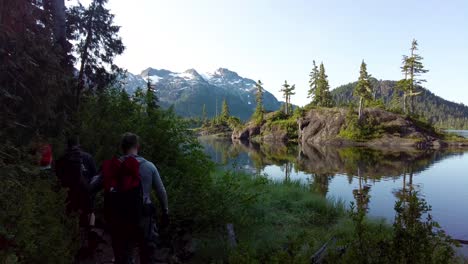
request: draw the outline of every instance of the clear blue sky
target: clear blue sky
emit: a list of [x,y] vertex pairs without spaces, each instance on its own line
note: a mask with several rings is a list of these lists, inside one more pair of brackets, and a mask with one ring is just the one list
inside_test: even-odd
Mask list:
[[284,80],[296,84],[298,91],[291,101],[300,105],[307,103],[306,93],[309,73],[314,59],[319,63],[323,60],[332,88],[357,80],[361,59],[367,62],[369,72],[378,79],[401,79],[400,66],[401,56],[409,52],[410,42],[414,37],[418,40],[425,65],[430,71],[425,77],[428,82],[424,85],[435,93],[449,100],[468,104],[468,0],[437,0],[395,0],[389,1],[367,0],[342,1],[288,0],[240,0],[234,1],[212,0],[142,0],[132,1],[110,0],[108,5],[116,17],[116,23],[122,26],[121,33],[127,49],[116,63],[134,73],[138,73],[148,66],[178,71],[194,68],[201,72],[211,71],[219,67],[225,67],[238,72],[241,76],[263,80],[266,89],[280,97],[279,89]]

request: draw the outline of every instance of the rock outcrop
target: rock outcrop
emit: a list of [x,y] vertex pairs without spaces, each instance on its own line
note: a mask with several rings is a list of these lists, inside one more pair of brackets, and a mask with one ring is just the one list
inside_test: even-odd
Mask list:
[[340,132],[346,127],[348,109],[339,108],[322,108],[309,110],[303,118],[298,120],[299,132],[299,142],[312,145],[323,144],[339,146],[358,146],[398,148],[438,148],[454,144],[443,141],[440,135],[430,128],[416,123],[412,120],[404,116],[377,108],[368,108],[363,111],[363,120],[371,120],[379,131],[378,136],[365,140],[352,140],[340,135]]
[[256,136],[260,135],[261,127],[262,126],[258,125],[252,123],[248,123],[245,127],[235,129],[232,134],[232,137],[230,137],[234,140],[249,140],[255,137]]
[[447,150],[434,150],[428,151],[412,149],[411,150],[393,149],[378,149],[362,147],[338,147],[306,144],[300,146],[300,152],[297,159],[297,163],[300,170],[315,174],[338,174],[357,175],[358,171],[364,175],[374,178],[399,176],[408,171],[419,172],[424,170],[435,161],[457,152],[451,152]]
[[287,128],[281,125],[273,123],[264,123],[263,125],[259,125],[249,124],[247,126],[233,131],[232,138],[234,140],[251,140],[261,142],[265,142],[272,143],[276,142],[281,143],[279,142],[285,143],[293,139],[295,139],[296,135],[292,138],[288,132]]
[[461,137],[450,141],[444,141],[445,135],[436,131],[429,125],[400,114],[393,113],[379,108],[365,108],[360,122],[355,115],[349,116],[349,109],[341,108],[318,108],[310,110],[297,120],[274,118],[275,113],[270,113],[265,122],[261,125],[250,123],[243,127],[233,131],[231,138],[235,140],[249,140],[259,142],[269,142],[283,143],[294,141],[303,144],[341,146],[363,146],[381,148],[409,149],[414,148],[423,149],[449,147],[468,147],[468,140]]
[[218,137],[229,138],[231,135],[233,131],[227,124],[219,124],[213,126],[203,127],[197,131],[199,137],[200,136],[214,136]]
[[298,120],[299,131],[298,132],[299,142],[303,143],[320,144],[326,142],[332,142],[336,141],[338,135],[341,129],[345,125],[346,117],[346,109],[330,108],[332,109],[314,109],[309,111],[306,116]]
[[[232,140],[249,140],[258,142],[279,143],[285,143],[289,141],[297,141],[297,125],[295,120],[284,120],[285,116],[280,111],[267,113],[264,117],[266,119],[260,124],[252,122],[247,123],[246,125],[233,131],[232,136]],[[293,133],[290,131],[294,131]]]

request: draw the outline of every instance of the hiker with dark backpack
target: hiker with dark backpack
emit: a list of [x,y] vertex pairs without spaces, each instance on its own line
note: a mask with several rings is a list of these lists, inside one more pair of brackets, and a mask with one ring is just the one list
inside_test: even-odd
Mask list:
[[140,263],[156,263],[155,255],[159,236],[154,218],[156,210],[151,200],[151,191],[154,187],[162,209],[162,225],[167,225],[169,220],[168,201],[165,188],[158,171],[154,164],[138,155],[139,145],[138,136],[132,133],[126,133],[122,136],[121,149],[124,155],[103,162],[101,173],[93,179],[92,189],[104,188],[104,212],[106,221],[109,225],[115,262],[116,264],[133,263],[133,249],[138,246],[140,254]]
[[93,176],[96,175],[96,167],[93,157],[88,153],[82,150],[79,144],[78,137],[70,137],[67,141],[67,148],[64,155],[57,160],[55,166],[56,174],[62,186],[68,190],[67,201],[67,213],[79,213],[80,238],[81,248],[82,249],[86,248],[88,230],[91,216],[93,209],[93,198],[90,192],[90,182]]

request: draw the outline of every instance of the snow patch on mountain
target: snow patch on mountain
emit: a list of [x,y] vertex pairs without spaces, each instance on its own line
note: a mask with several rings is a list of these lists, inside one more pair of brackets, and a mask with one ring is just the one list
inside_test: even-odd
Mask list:
[[170,75],[177,78],[181,78],[187,80],[196,80],[200,78],[200,76],[196,71],[192,70],[187,70],[187,71],[180,73],[173,73]]
[[150,79],[152,84],[156,84],[157,83],[162,79],[163,79],[163,78],[156,75],[154,75],[146,77]]
[[[129,73],[123,78],[121,82],[126,91],[132,95],[138,87],[145,90],[148,78],[155,86],[156,92],[162,106],[167,107],[174,105],[176,112],[184,116],[195,116],[200,115],[201,105],[207,105],[207,110],[209,115],[213,116],[221,109],[216,109],[221,101],[225,99],[231,104],[233,114],[243,119],[249,118],[254,111],[256,103],[251,99],[256,97],[255,81],[251,79],[242,77],[235,72],[224,68],[220,68],[214,71],[200,74],[194,69],[189,69],[183,72],[173,72],[168,70],[162,69],[147,68],[137,75]],[[270,111],[279,109],[281,103],[269,92],[265,90],[264,97],[264,108]]]

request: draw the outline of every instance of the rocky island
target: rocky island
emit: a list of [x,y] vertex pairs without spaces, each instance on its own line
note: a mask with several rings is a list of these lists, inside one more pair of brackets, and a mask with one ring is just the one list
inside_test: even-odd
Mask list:
[[429,124],[408,116],[391,112],[380,108],[367,108],[363,110],[363,114],[360,121],[352,110],[344,108],[315,108],[304,112],[301,116],[284,120],[275,118],[276,113],[271,113],[266,116],[265,121],[260,124],[249,122],[244,126],[233,130],[232,140],[252,140],[258,142],[298,142],[302,144],[339,146],[364,146],[378,148],[414,148],[421,149],[451,147],[468,147],[468,140],[460,137],[442,132],[437,130]]

